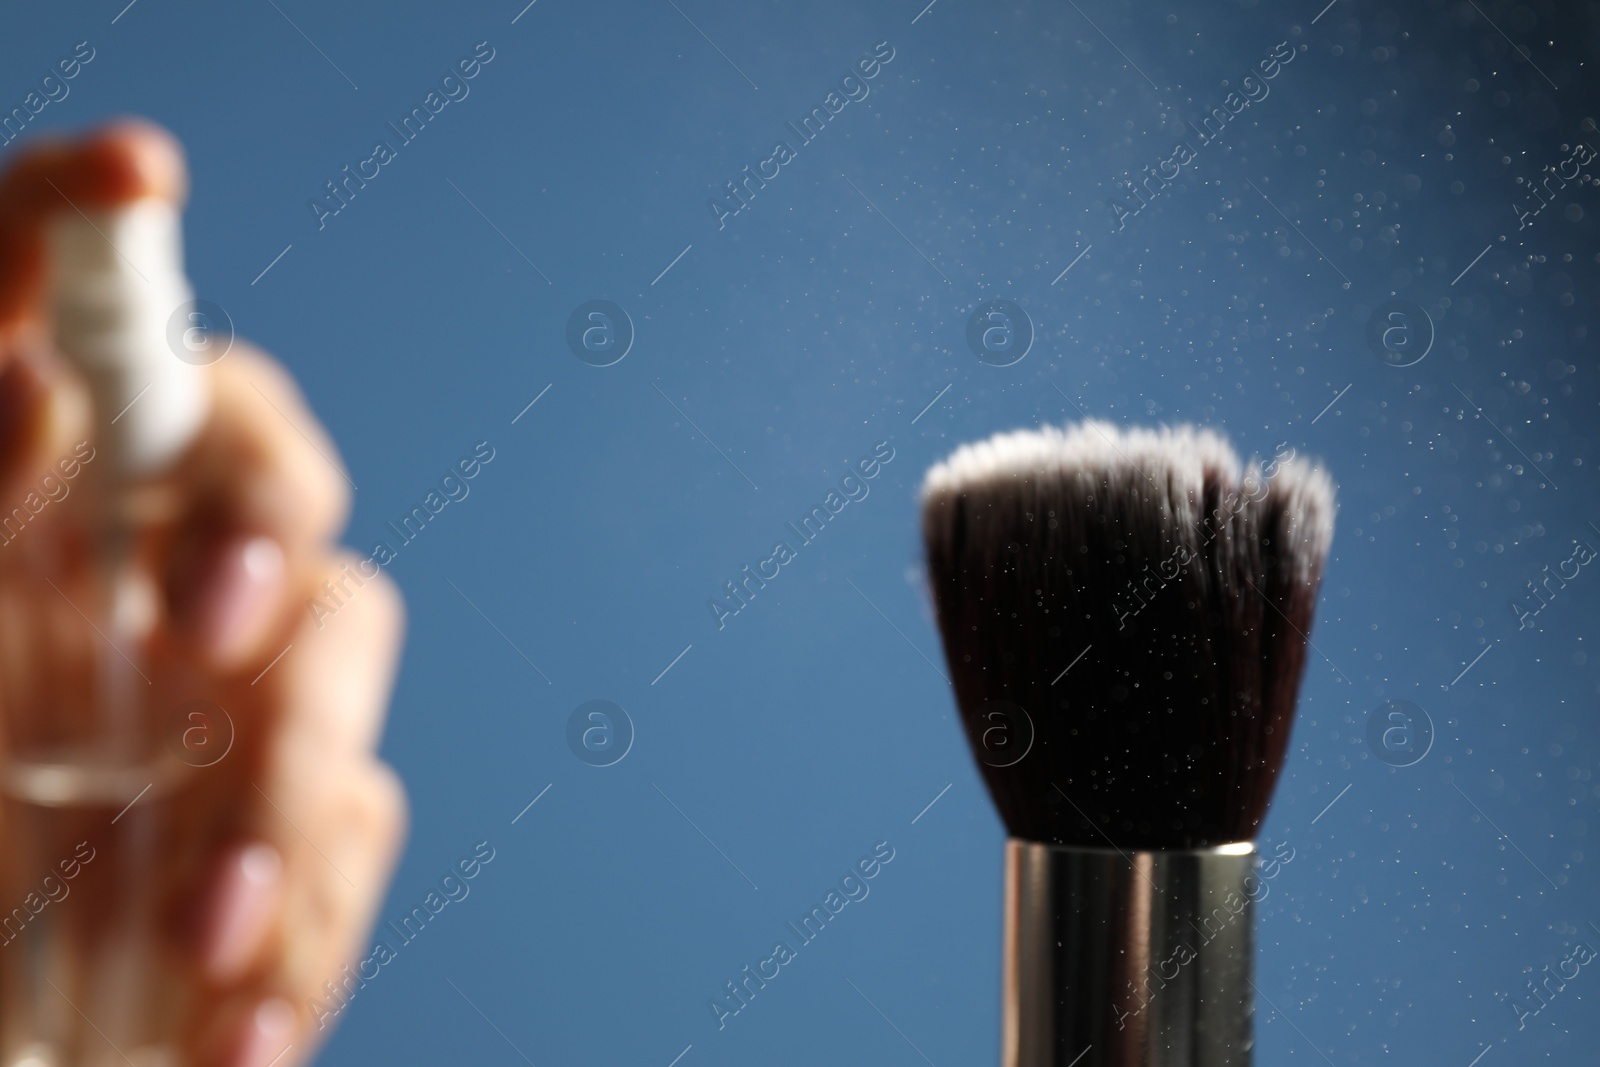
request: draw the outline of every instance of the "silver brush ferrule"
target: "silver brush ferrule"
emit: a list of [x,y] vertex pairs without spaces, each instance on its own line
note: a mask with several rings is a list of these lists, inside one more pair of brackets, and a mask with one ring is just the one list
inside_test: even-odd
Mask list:
[[1139,852],[1045,845],[1013,838],[1006,847],[1001,1067],[1249,1067],[1252,1060],[1253,903],[1263,892],[1251,842],[1199,850]]

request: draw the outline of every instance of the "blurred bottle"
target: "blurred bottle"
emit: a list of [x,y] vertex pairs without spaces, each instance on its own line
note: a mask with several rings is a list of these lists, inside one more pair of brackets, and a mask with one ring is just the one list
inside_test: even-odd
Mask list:
[[177,206],[148,199],[92,216],[66,212],[53,227],[48,252],[55,346],[85,378],[94,406],[94,438],[62,457],[23,499],[0,506],[0,721],[0,1053],[7,1067],[73,1067],[179,1065],[174,1038],[186,1024],[185,968],[172,947],[184,920],[173,889],[194,873],[205,812],[184,799],[197,783],[196,759],[185,759],[184,707],[199,679],[180,663],[166,640],[157,561],[166,559],[179,504],[169,472],[204,420],[208,401],[202,369],[177,357],[167,339],[170,320],[193,300],[183,273]]

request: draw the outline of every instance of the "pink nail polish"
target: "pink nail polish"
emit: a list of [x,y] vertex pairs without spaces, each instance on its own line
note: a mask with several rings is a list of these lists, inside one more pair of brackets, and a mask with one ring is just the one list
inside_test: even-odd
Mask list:
[[265,1067],[280,1064],[285,1053],[292,1044],[295,1018],[293,1006],[281,998],[272,998],[261,1002],[244,1022],[234,1046],[231,1067]]
[[281,860],[276,848],[257,842],[237,850],[224,865],[212,898],[213,903],[204,921],[200,954],[203,967],[213,978],[224,979],[231,977],[248,964],[273,915],[281,878]]
[[251,637],[262,624],[264,614],[271,606],[280,589],[285,569],[284,553],[278,543],[270,538],[258,536],[227,543],[214,558],[197,594],[194,622],[200,642],[213,654],[225,656]]

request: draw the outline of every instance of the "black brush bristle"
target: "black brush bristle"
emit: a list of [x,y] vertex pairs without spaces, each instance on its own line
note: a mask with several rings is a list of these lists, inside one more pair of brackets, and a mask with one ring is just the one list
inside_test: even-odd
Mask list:
[[1333,492],[1324,473],[1287,455],[1244,469],[1221,436],[1192,428],[1129,430],[1091,421],[1062,430],[1017,431],[963,447],[929,472],[923,491],[922,518],[930,580],[961,718],[995,803],[1011,836],[1039,842],[1140,850],[1197,848],[1254,840],[1285,756],[1317,592],[1332,532]]

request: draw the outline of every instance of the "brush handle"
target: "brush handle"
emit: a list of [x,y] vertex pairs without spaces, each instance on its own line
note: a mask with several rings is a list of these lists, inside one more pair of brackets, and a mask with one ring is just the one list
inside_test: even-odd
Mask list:
[[1253,844],[1238,844],[1197,851],[1138,852],[1054,846],[1014,839],[1007,842],[1001,1067],[1249,1067],[1252,1059],[1253,902],[1262,891]]

